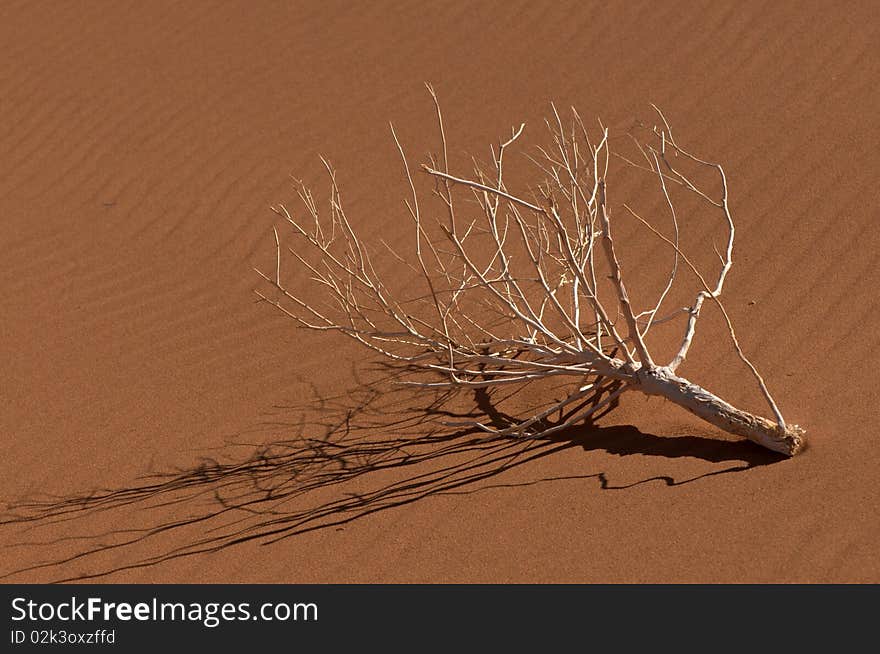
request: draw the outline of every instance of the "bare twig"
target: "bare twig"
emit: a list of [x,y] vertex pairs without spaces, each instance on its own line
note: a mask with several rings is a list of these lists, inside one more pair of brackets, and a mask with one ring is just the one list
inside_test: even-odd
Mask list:
[[[308,218],[298,220],[283,205],[275,210],[291,227],[298,246],[291,249],[299,266],[324,292],[329,304],[326,308],[300,298],[282,279],[280,238],[275,230],[276,256],[275,276],[259,275],[279,292],[276,299],[257,293],[306,328],[343,333],[420,376],[404,382],[416,388],[463,388],[489,390],[554,377],[572,377],[575,388],[564,398],[507,427],[495,428],[475,421],[468,426],[504,435],[543,436],[584,420],[628,390],[661,395],[722,428],[789,455],[803,448],[803,429],[786,423],[756,367],[746,356],[720,297],[733,261],[734,223],[729,209],[727,180],[723,168],[693,155],[678,144],[664,115],[654,107],[663,126],[650,128],[647,142],[631,135],[644,165],[610,149],[609,130],[600,122],[599,138],[594,140],[575,110],[568,128],[554,105],[548,127],[552,143],[530,157],[544,177],[527,198],[506,186],[506,153],[521,139],[524,124],[491,149],[491,167],[476,165],[471,175],[451,174],[444,120],[433,87],[427,86],[435,107],[443,155],[420,167],[434,183],[433,194],[445,205],[445,219],[430,220],[397,133],[391,128],[410,193],[405,203],[415,229],[414,259],[392,251],[393,258],[421,277],[422,291],[405,299],[381,278],[365,245],[346,218],[333,168],[322,159],[331,181],[330,202],[325,214],[302,183],[297,190]],[[673,262],[650,309],[637,313],[631,300],[612,230],[613,222],[607,187],[612,154],[631,167],[655,175],[672,223],[671,239],[626,204],[621,205],[673,251]],[[757,381],[776,422],[742,411],[676,374],[692,347],[699,316],[708,298],[724,316],[735,350]],[[682,216],[671,191],[689,193],[718,213],[727,232],[725,249],[717,253],[721,266],[712,285],[681,247]],[[688,316],[680,343],[666,366],[656,364],[645,337],[657,325],[671,325],[678,315]],[[676,285],[680,261],[699,279],[700,288],[691,306],[663,316],[658,313]],[[698,186],[685,171],[686,163],[718,172],[722,190],[719,199]],[[547,427],[546,418],[574,404],[567,418]],[[475,203],[466,207],[454,198],[456,186]],[[480,208],[476,218],[460,218],[469,206]],[[580,405],[588,395],[596,399],[588,407]],[[585,379],[608,380],[586,384]]]

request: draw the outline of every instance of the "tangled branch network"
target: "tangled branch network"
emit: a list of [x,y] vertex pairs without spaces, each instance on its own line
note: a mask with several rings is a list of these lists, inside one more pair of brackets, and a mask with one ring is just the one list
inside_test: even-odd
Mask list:
[[[311,191],[300,182],[297,189],[305,211],[303,219],[281,205],[275,209],[293,231],[299,280],[305,272],[324,292],[325,303],[308,301],[281,281],[282,247],[275,229],[276,260],[274,275],[257,271],[276,292],[256,292],[303,327],[343,333],[415,376],[405,382],[417,388],[489,389],[556,377],[573,380],[565,397],[506,427],[473,422],[470,426],[493,433],[543,437],[585,420],[627,391],[662,396],[721,429],[790,456],[804,449],[804,429],[785,421],[762,376],[743,351],[721,297],[733,260],[735,227],[728,202],[728,182],[722,166],[697,157],[677,142],[664,115],[655,107],[658,125],[645,128],[642,140],[629,133],[637,155],[629,158],[611,151],[608,128],[601,124],[592,136],[574,109],[570,125],[564,123],[555,107],[548,123],[550,144],[529,157],[543,179],[525,195],[509,189],[505,178],[507,154],[523,134],[523,124],[492,152],[491,165],[474,164],[472,175],[451,174],[443,115],[430,85],[443,151],[420,169],[434,180],[432,198],[419,198],[411,168],[392,126],[392,134],[404,166],[410,194],[405,203],[415,231],[414,250],[407,258],[381,243],[422,282],[420,291],[402,300],[377,273],[373,254],[351,225],[343,207],[334,169],[322,158],[330,179],[330,203],[320,209]],[[639,312],[627,289],[608,199],[607,176],[611,159],[650,174],[672,227],[665,234],[625,203],[622,210],[668,249],[672,262],[658,295]],[[737,354],[756,383],[772,415],[771,419],[742,410],[677,374],[694,341],[698,321],[707,303],[719,309]],[[717,214],[727,238],[717,253],[718,273],[706,274],[683,250],[679,231],[683,218],[673,202],[674,189]],[[648,347],[648,337],[657,326],[682,324],[681,336],[664,359]],[[689,306],[662,313],[682,272],[700,285]],[[713,195],[696,177],[707,172],[718,178],[720,191]],[[440,219],[426,220],[428,202],[439,208]],[[565,414],[566,420],[549,424],[549,416]]]

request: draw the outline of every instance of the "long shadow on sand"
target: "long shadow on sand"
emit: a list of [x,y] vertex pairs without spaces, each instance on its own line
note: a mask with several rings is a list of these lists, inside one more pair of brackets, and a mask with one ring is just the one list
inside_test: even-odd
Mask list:
[[[600,490],[620,490],[654,481],[671,486],[691,483],[709,476],[734,473],[780,461],[784,458],[745,442],[733,442],[696,436],[662,437],[643,432],[632,426],[598,426],[595,421],[616,407],[612,403],[590,423],[560,431],[547,439],[503,436],[469,428],[451,428],[442,424],[477,419],[500,428],[512,420],[485,391],[478,391],[465,412],[449,408],[449,397],[437,396],[425,407],[403,407],[397,399],[377,388],[362,384],[356,394],[307,402],[311,422],[304,413],[294,424],[277,417],[299,413],[301,407],[275,407],[275,417],[259,429],[298,435],[263,446],[237,439],[233,446],[251,448],[246,457],[205,458],[195,467],[150,475],[126,487],[100,490],[81,495],[33,499],[10,505],[0,521],[4,529],[18,529],[10,549],[43,555],[2,574],[0,579],[50,577],[59,582],[81,581],[219,550],[250,541],[268,544],[309,532],[342,526],[370,515],[441,494],[466,494],[494,487],[532,485],[570,477],[538,478],[506,482],[499,476],[565,450],[602,451],[623,456],[637,454],[671,458],[691,457],[713,463],[736,462],[733,466],[680,481],[660,475],[623,486],[611,485],[603,471],[576,477],[595,479]],[[65,536],[42,540],[35,538],[42,530]],[[598,402],[606,388],[587,401]]]

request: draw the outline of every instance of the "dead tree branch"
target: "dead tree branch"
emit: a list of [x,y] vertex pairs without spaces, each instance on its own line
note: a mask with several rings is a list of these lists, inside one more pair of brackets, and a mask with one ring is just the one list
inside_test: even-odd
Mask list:
[[[309,189],[300,183],[297,191],[306,213],[302,219],[282,205],[274,211],[289,224],[297,243],[290,250],[302,272],[323,289],[327,306],[304,300],[282,281],[282,246],[276,234],[275,274],[258,273],[277,293],[256,292],[305,328],[340,332],[417,375],[405,383],[417,388],[488,388],[556,377],[572,377],[573,388],[567,397],[503,430],[475,422],[471,426],[488,432],[529,436],[546,435],[545,418],[609,383],[613,389],[601,406],[629,390],[662,396],[714,425],[784,454],[794,455],[804,447],[803,429],[786,422],[756,367],[746,356],[720,297],[733,262],[735,227],[728,202],[728,182],[722,166],[699,158],[679,145],[662,113],[655,107],[659,125],[649,129],[647,141],[631,136],[643,160],[638,162],[611,150],[609,129],[601,125],[595,139],[574,110],[568,130],[555,107],[548,125],[551,143],[531,158],[544,177],[528,197],[507,187],[504,156],[523,134],[524,124],[493,149],[490,167],[475,166],[471,175],[450,174],[445,125],[434,91],[428,87],[434,101],[443,157],[420,167],[434,181],[433,194],[443,204],[445,216],[427,221],[424,215],[429,202],[421,201],[404,149],[392,128],[411,196],[405,202],[414,230],[414,260],[385,247],[421,279],[423,293],[403,300],[378,274],[370,249],[354,230],[344,210],[333,168],[324,160],[331,182],[327,208],[320,208]],[[654,177],[673,227],[669,237],[625,203],[623,208],[671,251],[672,262],[659,294],[639,313],[627,287],[613,227],[616,222],[606,193],[611,155]],[[768,419],[737,408],[676,373],[688,357],[706,299],[720,310],[735,350],[754,379],[774,419]],[[726,234],[717,273],[710,276],[682,248],[680,233],[684,218],[673,199],[672,189],[688,193],[718,215]],[[650,352],[648,336],[657,325],[674,326],[678,317],[685,318],[678,347],[665,360]],[[685,270],[700,282],[692,304],[663,316],[661,310]],[[697,181],[688,166],[717,175],[722,190],[716,198]],[[561,429],[588,418],[600,406],[590,404],[553,429]],[[477,206],[476,217],[463,218]]]

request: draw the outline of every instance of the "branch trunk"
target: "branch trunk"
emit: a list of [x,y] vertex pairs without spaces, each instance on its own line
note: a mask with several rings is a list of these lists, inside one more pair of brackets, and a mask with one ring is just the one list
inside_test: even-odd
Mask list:
[[728,432],[745,437],[754,442],[772,450],[792,457],[805,448],[804,430],[797,425],[788,424],[781,426],[775,422],[739,409],[699,386],[673,373],[668,367],[656,367],[651,369],[645,368],[637,372],[638,382],[637,388],[648,395],[660,395],[681,406],[702,419]]

